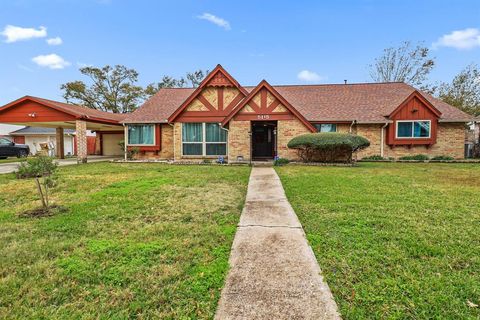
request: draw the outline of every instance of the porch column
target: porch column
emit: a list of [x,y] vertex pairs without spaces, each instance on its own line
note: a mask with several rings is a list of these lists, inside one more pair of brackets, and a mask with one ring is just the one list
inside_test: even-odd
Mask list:
[[64,129],[61,127],[57,128],[56,129],[56,157],[60,159],[64,159],[65,158],[64,145]]
[[77,149],[76,151],[77,155],[77,163],[87,163],[87,131],[86,122],[81,120],[76,120],[76,127]]

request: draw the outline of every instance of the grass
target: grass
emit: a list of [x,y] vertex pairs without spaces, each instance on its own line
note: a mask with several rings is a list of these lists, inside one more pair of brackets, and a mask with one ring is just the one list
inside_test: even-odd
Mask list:
[[285,167],[277,168],[288,197],[300,219],[344,319],[480,319],[480,309],[480,293],[480,166],[473,164],[417,164],[363,163],[358,167]]
[[157,164],[124,164],[97,163],[59,168],[59,186],[53,190],[53,201],[68,208],[68,212],[41,218],[22,218],[17,214],[40,205],[31,180],[15,180],[12,174],[0,176],[0,318],[39,319],[123,319],[140,318],[185,319],[205,319],[213,317],[228,266],[229,252],[244,200],[249,172],[249,167],[192,166],[176,166]]
[[8,163],[21,162],[26,161],[26,158],[8,157],[10,158],[4,159],[0,159],[0,164],[4,163]]

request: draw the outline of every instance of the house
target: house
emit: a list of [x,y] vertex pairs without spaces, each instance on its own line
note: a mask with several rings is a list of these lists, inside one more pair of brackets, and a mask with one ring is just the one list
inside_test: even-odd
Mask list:
[[[46,143],[52,145],[52,150],[56,150],[56,131],[54,128],[36,127],[27,126],[27,127],[17,130],[10,132],[10,135],[15,143],[23,144],[27,144],[29,146],[31,155],[34,155],[41,151],[41,147],[40,144]],[[75,131],[72,129],[64,129],[64,156],[74,155],[74,141]]]
[[127,144],[129,149],[138,148],[137,158],[174,159],[178,161],[189,160],[226,158],[229,162],[272,159],[276,156],[291,159],[297,159],[297,153],[286,146],[294,136],[314,132],[349,132],[366,137],[372,145],[358,154],[359,158],[374,155],[397,158],[404,155],[427,154],[431,156],[446,155],[456,158],[464,158],[465,124],[473,119],[466,113],[404,83],[377,83],[314,85],[285,85],[273,86],[264,80],[254,87],[241,85],[219,64],[204,80],[198,88],[162,88],[138,109],[120,122],[126,126]]
[[426,154],[433,156],[443,155],[458,158],[464,158],[466,124],[474,120],[471,116],[405,83],[375,83],[308,85],[283,85],[273,86],[264,80],[254,87],[241,85],[219,64],[207,76],[197,88],[162,88],[135,112],[128,114],[115,114],[50,100],[28,96],[16,100],[0,108],[0,123],[55,128],[58,146],[64,129],[76,129],[78,143],[76,152],[79,162],[87,162],[87,129],[97,133],[96,153],[106,155],[121,155],[125,152],[119,147],[119,142],[125,139],[129,149],[138,149],[137,159],[171,159],[182,161],[222,158],[232,163],[252,160],[268,160],[277,157],[297,159],[297,153],[286,145],[294,137],[302,134],[316,132],[348,132],[363,136],[371,142],[370,147],[358,153],[358,158],[374,155],[397,158],[405,155]]

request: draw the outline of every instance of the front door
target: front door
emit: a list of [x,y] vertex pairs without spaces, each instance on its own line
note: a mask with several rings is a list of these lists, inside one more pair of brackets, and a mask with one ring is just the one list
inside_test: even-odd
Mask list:
[[252,122],[252,126],[251,130],[252,134],[252,156],[253,160],[268,160],[273,159],[275,155],[276,145],[276,122],[254,121],[256,122]]

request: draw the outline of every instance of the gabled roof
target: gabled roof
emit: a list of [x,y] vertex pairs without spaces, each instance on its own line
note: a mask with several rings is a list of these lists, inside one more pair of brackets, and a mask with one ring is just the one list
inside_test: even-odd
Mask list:
[[442,113],[429,101],[424,97],[421,94],[418,90],[416,90],[410,94],[395,110],[390,113],[388,117],[391,118],[399,112],[400,112],[405,105],[412,99],[416,98],[422,102],[430,111],[438,117],[440,117]]
[[[300,113],[306,119],[311,122],[323,121],[342,122],[351,122],[355,120],[361,123],[385,123],[391,113],[403,103],[410,95],[416,91],[436,109],[441,113],[439,121],[448,122],[467,122],[472,121],[473,117],[454,107],[426,93],[419,91],[407,84],[399,82],[385,83],[334,84],[316,85],[277,85],[271,86]],[[123,122],[128,123],[151,123],[168,122],[169,118],[196,89],[192,88],[173,89],[161,89],[141,107],[127,117]],[[248,93],[256,87],[246,86],[244,90]]]
[[80,119],[108,122],[112,123],[117,124],[126,117],[126,114],[116,114],[93,109],[87,107],[55,101],[32,96],[25,96],[7,104],[0,108],[0,113],[11,108],[16,106],[26,101],[32,101],[46,106],[65,113]]
[[[17,130],[10,132],[10,135],[51,135],[56,133],[56,128],[38,127],[27,126],[27,127]],[[70,129],[64,129],[64,134],[74,134],[76,130]]]
[[191,94],[168,118],[168,122],[173,122],[177,116],[181,114],[195,98],[199,96],[204,88],[209,85],[216,86],[234,86],[245,96],[247,95],[247,91],[223,68],[219,63]]
[[259,93],[261,89],[265,89],[271,93],[275,98],[279,100],[282,105],[293,114],[308,128],[313,132],[316,131],[315,127],[299,112],[280,94],[265,80],[262,80],[254,89],[250,91],[250,92],[232,111],[224,120],[222,123],[224,125],[227,123],[243,108]]

